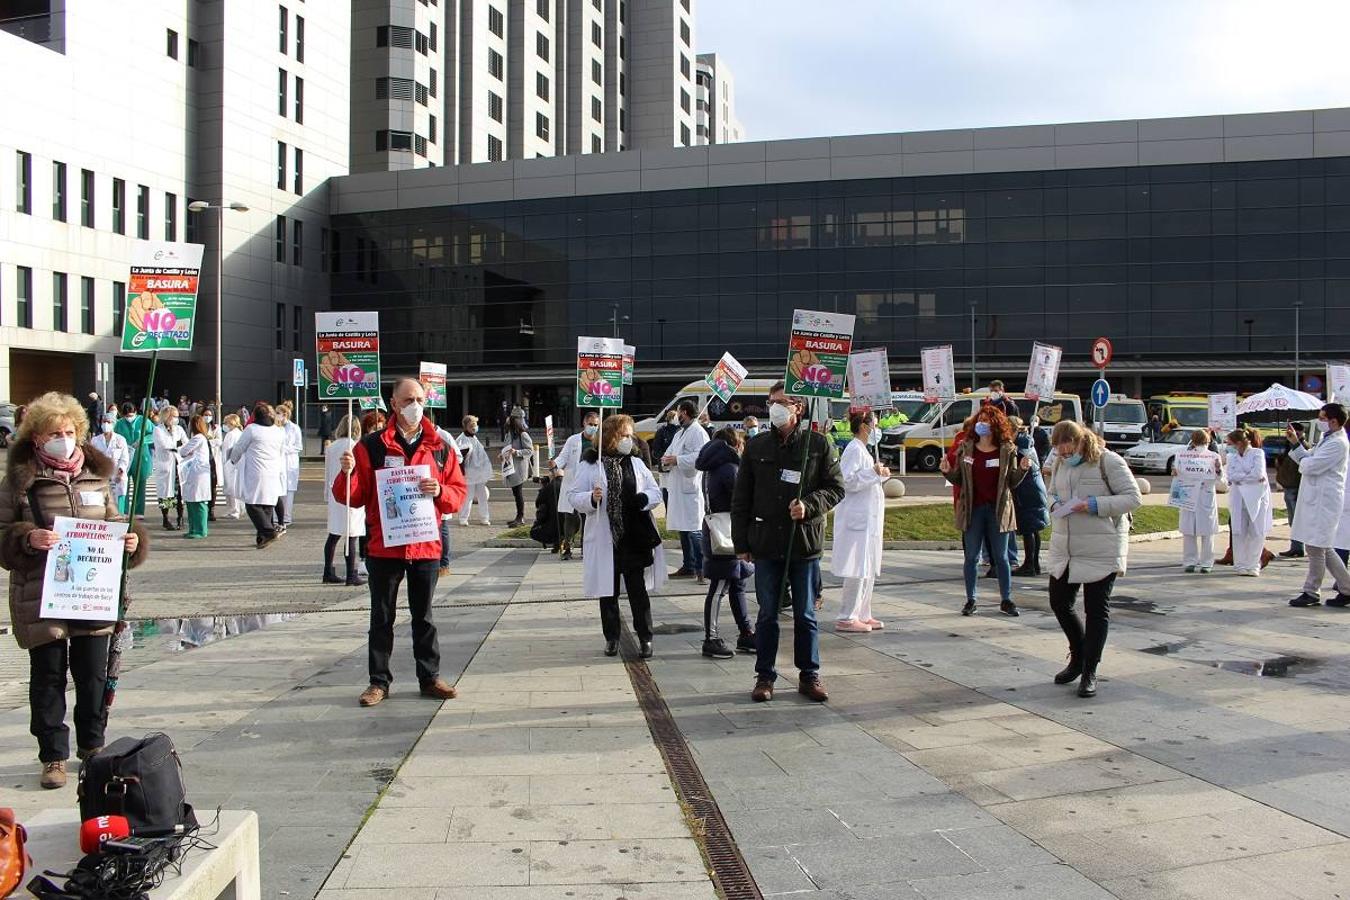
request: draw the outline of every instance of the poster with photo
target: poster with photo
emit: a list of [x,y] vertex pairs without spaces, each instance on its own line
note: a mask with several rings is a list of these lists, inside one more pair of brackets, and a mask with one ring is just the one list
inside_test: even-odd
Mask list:
[[875,410],[892,408],[887,349],[880,348],[871,350],[854,352],[849,356],[848,379],[849,402],[850,408]]
[[1039,401],[1044,398],[1053,398],[1056,388],[1062,354],[1062,348],[1056,346],[1034,342],[1028,372],[1024,395],[1028,400]]
[[431,477],[430,467],[425,465],[387,467],[376,470],[376,488],[384,546],[393,547],[439,540],[439,518],[433,498],[422,493],[420,482]]
[[316,313],[316,348],[319,396],[320,400],[378,397],[380,387],[380,364],[378,312]]
[[419,365],[419,381],[423,386],[426,397],[426,409],[445,409],[447,405],[446,391],[447,373],[447,364],[422,361]]
[[1211,393],[1208,398],[1208,415],[1209,427],[1217,433],[1227,433],[1237,428],[1237,396],[1235,392]]
[[200,244],[138,241],[130,245],[132,254],[121,338],[123,351],[192,350],[199,280],[204,247]]
[[734,356],[727,351],[704,379],[709,388],[724,404],[728,403],[748,374],[748,370],[738,362]]
[[790,334],[785,376],[786,394],[797,397],[842,399],[846,380],[848,360],[852,345],[855,317],[850,314],[795,310]]
[[41,596],[40,618],[109,622],[117,620],[120,587],[124,557],[124,537],[129,526],[124,522],[99,521],[55,516],[52,528],[58,539],[57,545],[48,551]]
[[623,383],[624,345],[621,339],[613,338],[579,337],[577,352],[577,378],[576,407],[581,408],[618,409],[623,404]]
[[935,346],[921,349],[922,386],[925,402],[931,403],[954,398],[956,394],[955,383],[953,349],[951,345]]

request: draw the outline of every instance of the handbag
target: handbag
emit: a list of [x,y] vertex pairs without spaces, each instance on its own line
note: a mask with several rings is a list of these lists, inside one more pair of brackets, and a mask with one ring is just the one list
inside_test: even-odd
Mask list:
[[171,829],[179,825],[194,827],[197,823],[193,809],[187,802],[181,764],[171,739],[163,733],[153,733],[141,739],[119,738],[81,764],[78,781],[78,797],[81,819],[86,820],[106,815],[123,815],[133,830],[153,831]]
[[0,898],[9,897],[22,886],[27,869],[32,866],[32,860],[25,847],[27,836],[23,826],[17,823],[14,810],[10,808],[0,808]]
[[718,512],[706,515],[704,522],[708,530],[710,555],[717,557],[735,557],[735,551],[731,528],[731,512]]

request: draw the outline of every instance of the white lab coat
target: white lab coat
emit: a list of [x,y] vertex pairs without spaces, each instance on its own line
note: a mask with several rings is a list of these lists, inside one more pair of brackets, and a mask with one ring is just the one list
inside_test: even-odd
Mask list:
[[666,526],[668,530],[680,532],[701,532],[704,517],[703,474],[695,465],[700,452],[710,439],[700,423],[694,422],[677,432],[665,454],[676,456],[677,464],[666,476],[667,499]]
[[152,433],[153,451],[153,472],[157,495],[161,499],[173,498],[177,492],[177,470],[178,448],[187,442],[186,433],[180,425],[174,425],[172,431],[161,425],[157,425]]
[[242,435],[231,451],[230,458],[238,467],[238,495],[246,504],[273,505],[286,493],[285,448],[286,435],[282,428],[254,423],[245,428]]
[[303,434],[298,425],[288,420],[284,427],[284,436],[286,488],[286,493],[293,493],[298,490],[301,454],[303,447]]
[[475,435],[470,435],[462,432],[459,438],[454,442],[460,452],[464,465],[464,473],[467,484],[472,485],[483,484],[491,480],[493,473],[493,466],[490,458],[480,439]]
[[114,431],[95,435],[90,442],[93,447],[113,461],[114,473],[110,480],[110,486],[115,497],[121,499],[127,492],[127,480],[126,476],[131,464],[131,451],[125,438]]
[[220,456],[222,468],[221,486],[226,498],[237,498],[239,494],[238,466],[230,459],[229,455],[242,435],[242,429],[231,429],[223,434],[221,441]]
[[222,452],[223,446],[222,430],[215,422],[208,424],[207,437],[211,455],[211,463],[217,484],[223,484],[224,477]]
[[1333,543],[1333,548],[1350,550],[1350,470],[1347,474],[1342,513]]
[[[614,595],[614,548],[607,510],[608,486],[601,464],[583,461],[578,462],[575,481],[569,500],[574,509],[589,517],[583,541],[583,595],[588,598],[606,598]],[[661,491],[650,471],[640,458],[633,456],[632,460],[637,492],[646,495],[648,502],[646,508],[649,512],[661,503]],[[663,549],[659,544],[654,550],[654,565],[644,571],[644,582],[649,591],[659,590],[666,582],[666,566]],[[590,495],[596,484],[601,486],[604,496],[598,509],[592,505]]]
[[569,494],[576,482],[576,470],[581,461],[584,437],[580,432],[568,437],[554,462],[558,469],[564,472],[558,502],[558,514],[568,514],[577,512],[569,498]]
[[[1206,479],[1202,479],[1197,476],[1178,476],[1187,482],[1196,484],[1196,507],[1195,511],[1181,510],[1179,518],[1179,529],[1183,535],[1214,535],[1220,533],[1216,488],[1218,483],[1226,480],[1221,471]],[[1215,461],[1221,462],[1219,455],[1207,450],[1202,451]]]
[[179,451],[178,472],[184,502],[209,502],[211,498],[211,467],[208,439],[205,435],[196,434]]
[[1265,539],[1273,526],[1273,512],[1264,451],[1250,446],[1243,456],[1232,450],[1228,455],[1230,527],[1233,549],[1233,566],[1235,571],[1259,571]]
[[340,458],[343,453],[350,452],[356,443],[349,438],[342,438],[332,442],[325,452],[325,495],[327,502],[327,533],[337,535],[345,534],[350,537],[361,537],[366,535],[365,513],[363,508],[351,508],[335,499],[332,494],[332,486],[340,470]]
[[839,463],[846,494],[834,511],[833,549],[830,568],[834,575],[845,578],[875,578],[881,574],[882,547],[885,500],[882,479],[875,471],[875,462],[865,443],[855,438],[849,442]]
[[1300,484],[1296,515],[1291,534],[1292,539],[1314,547],[1330,547],[1335,543],[1345,510],[1347,469],[1350,465],[1350,445],[1343,430],[1324,436],[1312,451],[1298,446],[1291,453],[1291,457],[1298,462],[1302,478]]

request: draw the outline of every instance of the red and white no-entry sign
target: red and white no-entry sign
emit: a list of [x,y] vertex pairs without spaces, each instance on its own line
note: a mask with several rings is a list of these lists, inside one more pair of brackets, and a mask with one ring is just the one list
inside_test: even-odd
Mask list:
[[1110,340],[1105,337],[1099,337],[1093,341],[1091,356],[1093,365],[1100,369],[1106,368],[1112,360],[1113,352],[1113,346]]

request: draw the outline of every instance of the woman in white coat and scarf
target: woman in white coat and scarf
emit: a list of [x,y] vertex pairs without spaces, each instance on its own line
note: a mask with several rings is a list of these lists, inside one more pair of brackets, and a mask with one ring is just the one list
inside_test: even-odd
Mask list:
[[[358,539],[366,535],[364,511],[361,507],[353,508],[332,497],[332,486],[340,470],[342,454],[350,452],[362,435],[360,420],[354,415],[344,416],[331,436],[332,441],[325,451],[325,496],[327,500],[327,537],[324,550],[324,569],[322,579],[324,583],[357,586],[367,584],[357,571],[358,556],[357,547]],[[347,540],[344,548],[345,578],[337,575],[334,566],[334,553],[345,534]]]
[[881,573],[882,543],[885,506],[883,484],[890,476],[890,469],[875,460],[869,449],[869,439],[878,426],[872,412],[855,412],[850,414],[849,424],[853,435],[839,462],[845,489],[844,498],[835,509],[831,565],[833,574],[844,579],[840,609],[835,625],[836,631],[865,633],[882,629],[884,625],[872,615],[871,600],[876,580]]
[[1185,460],[1179,459],[1177,465],[1177,477],[1194,492],[1195,501],[1193,509],[1181,509],[1179,516],[1179,529],[1182,535],[1183,563],[1185,573],[1210,573],[1214,564],[1213,536],[1220,533],[1216,486],[1225,479],[1221,457],[1208,449],[1212,439],[1209,430],[1202,428],[1193,431]]
[[1233,550],[1233,566],[1236,574],[1257,577],[1261,569],[1265,540],[1274,525],[1266,458],[1256,431],[1240,426],[1226,436],[1229,444],[1228,466],[1230,522]]
[[299,483],[300,463],[303,446],[303,433],[293,420],[293,408],[289,402],[285,402],[276,408],[278,423],[284,432],[285,468],[286,481],[284,499],[284,503],[279,504],[279,523],[283,532],[293,522],[295,498]]
[[256,547],[261,549],[276,540],[280,533],[279,522],[276,517],[278,499],[284,497],[286,486],[285,457],[285,431],[276,426],[271,405],[259,402],[253,409],[253,422],[244,429],[242,435],[231,451],[230,460],[238,466],[239,493],[256,533]]
[[606,656],[617,656],[621,627],[618,597],[621,579],[627,591],[642,658],[652,657],[652,625],[649,591],[659,589],[665,581],[665,564],[660,535],[650,510],[661,504],[661,492],[648,467],[634,454],[633,421],[628,415],[617,414],[604,419],[599,455],[594,447],[585,449],[568,499],[576,510],[589,517],[583,541],[583,588],[586,598],[599,598]]
[[[182,528],[184,510],[178,478],[178,451],[187,441],[187,435],[179,424],[179,411],[169,404],[157,416],[158,424],[152,433],[153,453],[153,475],[165,530],[176,530]],[[176,523],[170,523],[169,509],[176,507]]]
[[488,483],[493,475],[492,462],[478,435],[478,417],[466,414],[462,420],[462,432],[456,442],[463,460],[463,469],[467,485],[466,498],[458,514],[460,526],[468,526],[472,507],[476,501],[479,508],[480,525],[490,525],[489,497]]

